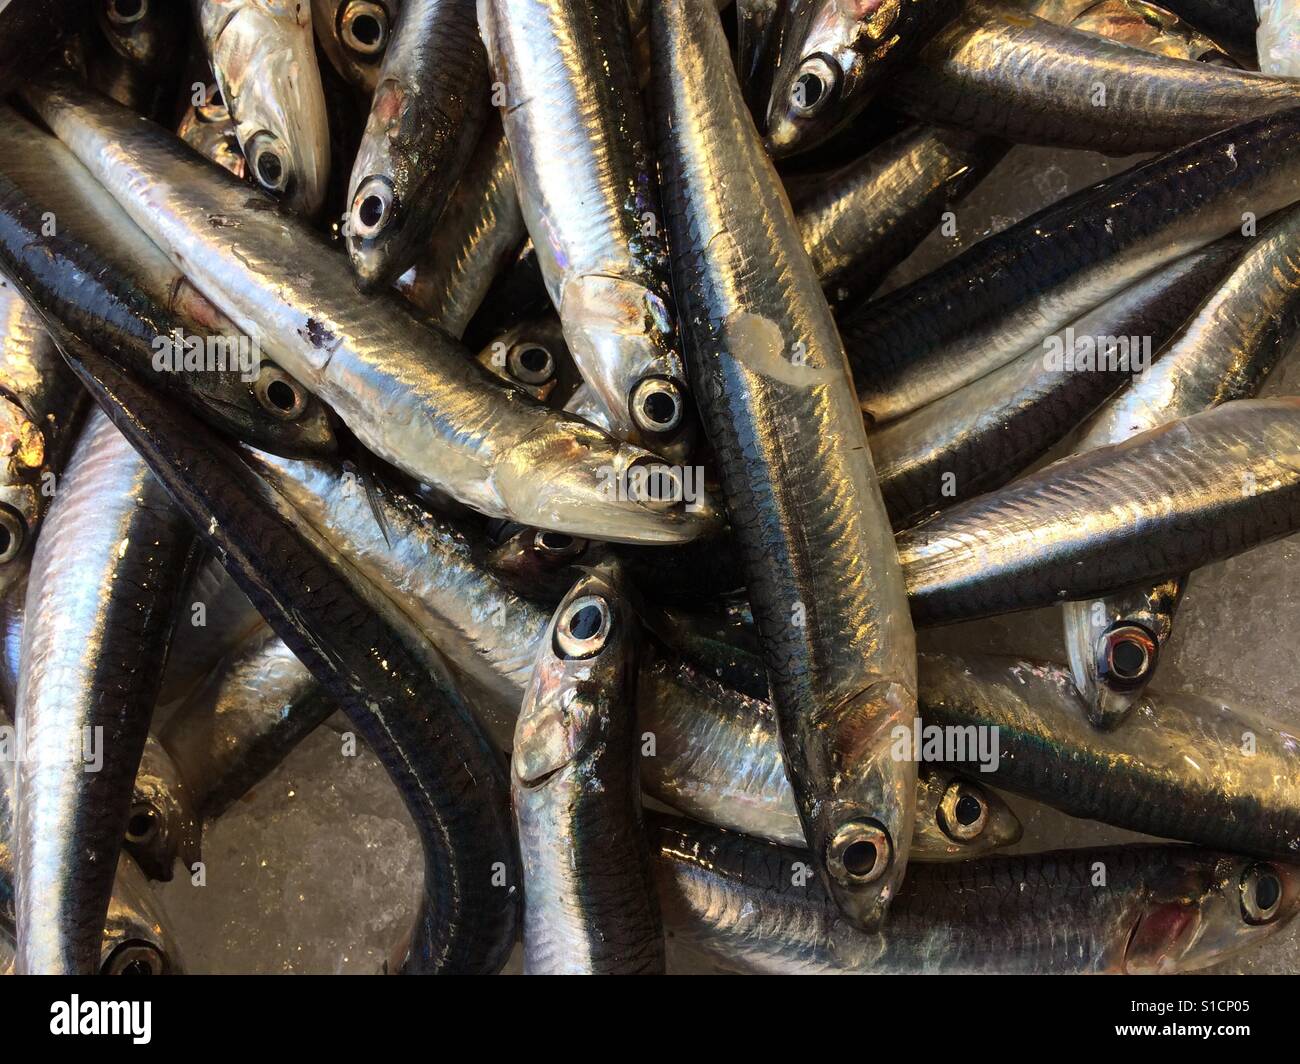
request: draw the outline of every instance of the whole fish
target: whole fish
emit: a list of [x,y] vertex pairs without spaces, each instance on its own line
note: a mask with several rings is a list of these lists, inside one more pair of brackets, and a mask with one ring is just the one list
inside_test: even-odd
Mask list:
[[349,716],[397,785],[422,841],[426,868],[421,910],[398,965],[406,972],[496,972],[515,942],[519,872],[509,825],[508,786],[502,766],[442,667],[440,658],[409,625],[397,628],[372,608],[368,592],[338,573],[339,559],[281,504],[216,435],[182,411],[167,408],[72,333],[58,336],[64,354],[98,403],[107,407],[206,541],[285,642]]
[[797,153],[821,143],[854,119],[903,64],[956,14],[960,0],[792,0],[785,9],[778,62],[766,111],[766,147],[777,157]]
[[[734,534],[745,565],[789,774],[817,867],[848,919],[866,927],[879,922],[898,888],[907,862],[915,803],[915,764],[891,759],[886,738],[892,725],[915,716],[915,650],[905,592],[838,334],[780,184],[743,104],[718,15],[706,0],[665,0],[654,5],[651,27],[661,162],[674,258],[674,279],[692,349],[692,368],[706,433],[716,453]],[[828,557],[853,558],[852,571],[826,563]]]
[[1159,266],[1293,202],[1300,194],[1300,109],[1252,121],[1151,160],[1065,198],[973,246],[932,273],[860,307],[840,320],[863,410],[878,422],[898,417],[986,375]]
[[508,144],[498,123],[493,119],[483,136],[458,185],[450,196],[432,238],[416,265],[399,279],[396,286],[408,300],[451,336],[461,338],[498,275],[503,272],[526,238],[527,233],[516,192]]
[[[1300,335],[1300,209],[1290,208],[1264,225],[1218,288],[1208,295],[1168,344],[1156,365],[1132,383],[1092,421],[1077,444],[1079,452],[1105,446],[1228,401],[1252,396]],[[1066,644],[1078,687],[1089,703],[1089,714],[1097,725],[1110,725],[1125,715],[1157,669],[1160,652],[1168,640],[1187,575],[1180,572],[1153,584],[1127,589],[1105,599],[1072,601],[1063,607]]]
[[178,77],[176,57],[183,49],[190,24],[186,4],[173,1],[149,3],[145,0],[102,0],[93,5],[93,46],[86,49],[87,75],[91,85],[116,101],[162,122],[170,118]]
[[31,90],[43,116],[145,231],[236,325],[306,387],[322,398],[373,453],[481,512],[570,533],[617,540],[677,543],[692,538],[706,526],[671,498],[646,498],[636,471],[661,464],[656,455],[610,438],[588,425],[538,406],[518,392],[494,386],[451,339],[418,323],[396,295],[358,300],[347,262],[301,222],[274,210],[243,184],[193,154],[168,134],[62,80]]
[[282,198],[289,208],[311,218],[323,207],[330,166],[330,144],[325,101],[313,43],[310,5],[300,0],[191,0],[212,69],[230,113],[251,174],[260,186]]
[[980,138],[958,131],[917,125],[898,134],[846,167],[812,180],[788,185],[805,248],[833,306],[867,298],[891,269],[906,258],[939,221],[943,212],[952,208],[987,175],[1006,152],[1007,146],[993,138]]
[[1190,692],[1160,695],[1148,692],[1127,721],[1112,730],[1099,730],[1089,723],[1066,667],[999,657],[982,658],[923,653],[920,666],[922,711],[926,724],[972,735],[974,729],[997,729],[999,762],[992,773],[959,752],[947,766],[1078,816],[1153,835],[1264,857],[1292,859],[1300,852],[1300,784],[1293,770],[1297,738],[1291,729]]
[[[0,171],[0,265],[20,282],[41,312],[104,335],[117,352],[216,427],[249,443],[291,454],[318,455],[330,453],[337,443],[325,408],[296,381],[261,356],[246,337],[196,290],[120,209],[115,201],[60,142],[5,109],[0,110],[0,149],[7,159]],[[56,232],[48,235],[47,218],[58,218]]]
[[27,591],[16,716],[24,755],[16,777],[18,972],[34,974],[92,974],[98,970],[105,921],[131,805],[133,788],[193,546],[193,533],[141,459],[106,417],[97,414],[86,424],[37,546]]
[[524,216],[552,302],[560,314],[568,346],[583,377],[606,410],[616,435],[642,444],[674,461],[683,460],[690,446],[694,416],[689,408],[654,161],[634,69],[626,0],[560,0],[479,0],[479,20],[489,53]]
[[0,600],[7,598],[26,575],[31,548],[56,488],[74,435],[73,431],[84,405],[84,394],[66,369],[38,314],[30,307],[13,282],[0,273]]
[[992,0],[966,0],[959,14],[921,50],[915,62],[891,78],[891,102],[919,120],[948,125],[1021,143],[1096,150],[1116,154],[1170,150],[1217,130],[1293,107],[1300,103],[1300,86],[1287,79],[1154,54],[1066,26],[1058,26]]
[[664,945],[642,819],[639,780],[641,755],[636,713],[636,683],[641,636],[637,616],[625,601],[617,566],[602,566],[578,581],[563,599],[545,633],[518,719],[512,756],[512,795],[524,874],[524,961],[527,974],[663,974]]
[[1300,398],[1239,400],[1055,463],[999,490],[954,507],[898,536],[897,544],[906,577],[913,618],[919,627],[1049,605],[1055,601],[1092,598],[1144,583],[1160,581],[1286,535],[1300,527]]
[[1087,974],[1160,974],[1201,969],[1275,934],[1300,909],[1300,874],[1293,866],[1188,847],[1141,845],[990,857],[976,862],[918,867],[910,874],[882,931],[866,934],[842,921],[822,882],[807,875],[811,854],[657,815],[649,821],[655,872],[668,933],[731,971],[783,974]]
[[401,11],[401,0],[312,0],[312,22],[318,44],[337,72],[348,84],[365,93],[367,100],[374,93],[379,77],[380,67],[391,38],[396,17]]
[[887,507],[896,528],[904,527],[949,505],[1001,486],[1027,468],[1134,377],[1149,373],[1162,348],[1243,251],[1244,241],[1234,236],[1212,244],[1148,275],[1002,368],[868,434]]
[[246,161],[239,146],[234,123],[216,85],[212,83],[202,89],[201,102],[190,104],[177,128],[178,136],[202,155],[241,179],[246,175]]
[[491,107],[487,76],[487,59],[476,21],[475,0],[404,0],[381,66],[365,131],[351,172],[348,221],[343,231],[359,287],[366,292],[388,286],[421,255],[485,128]]

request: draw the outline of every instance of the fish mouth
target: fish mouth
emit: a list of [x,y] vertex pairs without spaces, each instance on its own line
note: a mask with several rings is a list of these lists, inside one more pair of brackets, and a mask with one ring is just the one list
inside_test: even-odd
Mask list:
[[1171,902],[1158,905],[1139,915],[1129,934],[1124,950],[1122,971],[1128,974],[1156,975],[1178,970],[1178,960],[1187,953],[1195,942],[1201,926],[1201,917],[1198,909],[1179,902]]

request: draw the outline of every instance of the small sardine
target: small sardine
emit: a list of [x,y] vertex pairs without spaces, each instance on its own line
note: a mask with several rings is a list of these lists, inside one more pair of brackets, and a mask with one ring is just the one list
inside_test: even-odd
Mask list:
[[354,88],[363,92],[368,100],[372,96],[378,83],[380,67],[391,38],[395,21],[402,8],[402,0],[312,0],[312,23],[320,48],[341,78]]

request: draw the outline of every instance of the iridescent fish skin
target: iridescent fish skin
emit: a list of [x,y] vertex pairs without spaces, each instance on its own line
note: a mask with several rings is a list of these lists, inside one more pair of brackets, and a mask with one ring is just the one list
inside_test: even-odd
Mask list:
[[561,601],[543,638],[516,728],[511,763],[512,796],[523,867],[525,972],[529,974],[663,974],[664,940],[650,870],[640,800],[641,737],[636,714],[636,685],[641,638],[639,620],[626,601],[618,566],[601,566],[581,578]]
[[1117,42],[1175,58],[1188,59],[1220,66],[1237,67],[1237,63],[1213,40],[1163,7],[1140,0],[1102,0],[1083,10],[1069,22],[1074,28],[1106,37]]
[[[730,971],[776,974],[1161,974],[1202,969],[1284,928],[1300,906],[1300,874],[1294,866],[1187,847],[1142,845],[990,857],[969,863],[919,866],[911,872],[879,933],[862,933],[842,920],[821,882],[807,874],[812,855],[656,814],[649,821],[665,927],[672,936]],[[1095,886],[1098,866],[1105,870],[1105,886]]]
[[[914,637],[895,551],[836,327],[804,249],[780,181],[758,139],[735,78],[719,16],[705,0],[666,0],[653,6],[651,28],[661,165],[674,259],[674,281],[692,353],[692,369],[706,434],[715,452],[733,532],[745,566],[791,782],[818,867],[849,920],[866,927],[880,922],[902,879],[910,847],[915,801],[915,763],[890,756],[890,727],[914,718]],[[852,570],[825,564],[831,556],[853,559]]]

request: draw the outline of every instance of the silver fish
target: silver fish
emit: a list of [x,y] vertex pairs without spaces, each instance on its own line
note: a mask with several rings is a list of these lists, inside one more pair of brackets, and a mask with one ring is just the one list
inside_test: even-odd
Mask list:
[[321,49],[340,76],[352,86],[364,92],[368,98],[374,93],[379,77],[379,69],[391,37],[394,23],[401,10],[401,0],[312,0],[312,25]]

